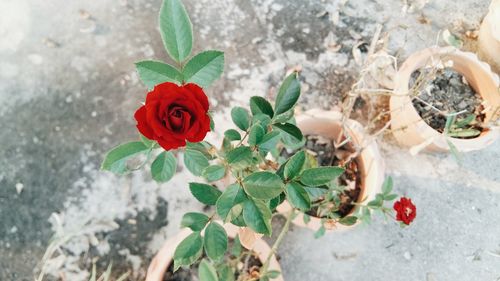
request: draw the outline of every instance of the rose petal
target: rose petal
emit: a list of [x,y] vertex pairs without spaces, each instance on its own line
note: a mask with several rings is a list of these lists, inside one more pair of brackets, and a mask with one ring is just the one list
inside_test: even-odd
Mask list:
[[134,117],[137,122],[137,127],[140,133],[147,138],[154,141],[155,137],[154,132],[148,124],[146,117],[146,106],[142,106],[135,112]]
[[209,110],[209,104],[207,95],[204,93],[203,89],[198,86],[198,85],[191,83],[184,85],[184,88],[188,90],[193,96],[195,100],[199,101],[203,108],[204,108],[205,112]]

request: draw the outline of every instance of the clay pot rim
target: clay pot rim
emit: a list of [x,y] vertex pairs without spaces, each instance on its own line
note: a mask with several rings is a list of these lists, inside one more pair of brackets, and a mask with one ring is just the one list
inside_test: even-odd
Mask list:
[[[358,199],[358,203],[364,199],[369,202],[374,199],[376,194],[380,192],[384,177],[385,164],[377,144],[375,140],[370,140],[357,158],[361,161],[363,179],[362,180],[362,190]],[[311,109],[297,116],[297,123],[300,128],[300,123],[305,119],[311,118],[322,122],[341,125],[342,115],[339,111],[329,111],[318,109]],[[364,142],[366,134],[362,125],[356,121],[351,119],[347,119],[344,128],[346,128],[354,144],[364,146]],[[321,218],[310,216],[309,224],[305,224],[303,219],[304,217],[301,212],[292,222],[296,225],[309,228],[315,231],[321,226]],[[331,228],[326,231],[340,231],[352,229],[360,223],[359,220],[356,224],[349,226],[338,224]],[[289,211],[292,207],[286,200],[277,208],[279,212],[283,214]],[[348,215],[353,214],[357,208],[354,208]],[[368,160],[373,159],[373,161]]]
[[[145,281],[162,281],[165,273],[168,268],[173,261],[173,256],[176,248],[184,238],[194,232],[187,228],[184,228],[175,235],[167,240],[151,261],[147,271],[147,273]],[[251,250],[256,252],[262,262],[264,262],[271,250],[268,244],[263,239],[256,239],[254,246]],[[220,221],[216,220],[216,222],[222,225],[226,231],[229,238],[235,238],[238,234],[238,227],[231,224],[224,224]],[[275,254],[272,255],[269,265],[269,270],[275,270],[282,272],[281,267],[276,258]],[[282,273],[277,278],[270,280],[277,281],[284,281]]]
[[[434,145],[437,146],[437,150],[444,151],[448,151],[449,147],[444,140],[438,141],[441,138],[445,138],[451,141],[460,150],[466,151],[475,149],[460,149],[463,145],[468,146],[471,144],[479,143],[478,147],[485,146],[498,137],[497,128],[493,123],[492,126],[484,129],[478,137],[467,139],[455,138],[451,137],[447,138],[429,125],[422,119],[413,105],[412,100],[408,94],[410,77],[413,72],[429,64],[430,59],[444,57],[443,61],[448,60],[455,61],[460,60],[467,61],[469,65],[473,65],[482,72],[483,76],[489,77],[498,89],[499,77],[493,72],[488,64],[479,60],[475,54],[461,51],[453,47],[430,47],[414,53],[408,57],[396,74],[394,94],[390,100],[391,112],[404,111],[416,120],[418,119],[416,126],[422,131],[422,135],[428,135]],[[484,100],[491,100],[485,97],[485,92],[471,84],[471,86],[479,96]],[[470,76],[457,69],[456,70],[455,63],[450,67],[464,76],[469,81],[471,81]],[[491,112],[488,112],[487,119],[491,118]]]

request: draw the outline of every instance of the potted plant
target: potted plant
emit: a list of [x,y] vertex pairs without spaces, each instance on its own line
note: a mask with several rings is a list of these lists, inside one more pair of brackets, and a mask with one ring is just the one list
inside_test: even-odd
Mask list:
[[[269,264],[269,271],[276,273],[281,271],[280,265],[273,254],[271,254],[271,249],[262,239],[255,242],[250,250],[243,248],[238,238],[239,232],[239,228],[231,224],[225,224],[224,228],[231,243],[230,251],[221,264],[219,271],[225,275],[219,278],[221,280],[234,280],[227,274],[232,274],[235,280],[247,280],[243,278],[251,277],[254,272],[258,272],[269,256],[271,257]],[[167,240],[152,260],[148,269],[146,281],[187,280],[198,277],[202,281],[205,274],[211,274],[210,270],[206,271],[207,266],[203,265],[204,269],[200,270],[201,262],[192,267],[193,270],[188,270],[173,272],[173,263],[175,250],[183,240],[194,232],[186,228],[181,231],[176,235]],[[277,276],[272,280],[283,281],[282,276]],[[247,274],[243,276],[234,275],[240,272]],[[219,220],[218,224],[223,224]]]
[[[308,227],[315,231],[332,230],[347,230],[362,221],[356,219],[357,223],[351,224],[354,216],[363,217],[362,210],[363,203],[377,205],[376,195],[380,193],[384,180],[384,162],[381,156],[376,141],[367,136],[362,125],[355,121],[350,119],[343,123],[343,115],[339,112],[314,109],[297,116],[297,124],[307,139],[305,147],[315,155],[315,160],[318,164],[329,163],[341,164],[346,170],[343,177],[338,178],[335,184],[339,186],[351,186],[348,190],[332,193],[333,197],[326,201],[324,196],[316,194],[316,210],[298,214],[292,222],[297,225]],[[287,212],[292,206],[286,201],[277,208],[282,213]],[[323,138],[323,143],[317,142]],[[390,186],[386,186],[386,193]],[[391,185],[390,180],[386,185]]]
[[500,73],[500,5],[500,0],[492,0],[489,9],[488,13],[483,20],[479,31],[478,40],[479,53],[480,57],[489,63],[496,72],[496,73]]
[[439,48],[433,47],[415,53],[408,58],[397,73],[394,92],[390,99],[391,121],[391,129],[399,143],[411,147],[416,151],[423,149],[430,151],[469,151],[482,149],[491,144],[498,138],[498,119],[500,115],[500,104],[499,81],[498,76],[491,72],[490,67],[485,63],[478,60],[476,55],[458,50],[452,47]]
[[[300,95],[301,88],[297,71],[290,73],[284,80],[279,88],[274,104],[259,96],[249,97],[250,110],[237,106],[232,108],[231,115],[235,128],[226,130],[221,145],[216,146],[204,140],[207,133],[215,130],[205,89],[222,74],[225,55],[219,51],[205,51],[191,57],[192,37],[192,26],[184,6],[179,0],[165,0],[160,11],[160,29],[165,47],[171,58],[176,62],[176,66],[156,61],[144,61],[136,64],[140,78],[150,89],[143,104],[134,115],[141,136],[140,140],[119,145],[108,152],[102,164],[103,169],[119,174],[124,174],[149,165],[153,180],[166,183],[176,173],[177,163],[175,150],[183,154],[184,166],[193,174],[200,177],[199,181],[189,183],[189,189],[196,200],[210,207],[208,213],[190,212],[183,215],[180,225],[191,229],[191,233],[183,232],[164,248],[153,262],[148,280],[157,280],[172,264],[172,273],[180,269],[198,268],[200,281],[232,280],[236,275],[239,281],[280,280],[274,256],[297,214],[311,211],[315,206],[310,190],[332,193],[345,187],[335,184],[338,178],[344,176],[345,168],[335,163],[319,166],[311,160],[313,155],[304,148],[304,135],[300,128],[295,125],[294,110]],[[372,211],[391,212],[383,203],[395,200],[390,179],[380,193],[365,206],[360,206],[361,216],[351,214],[341,219],[341,223],[353,225],[360,219],[369,219]],[[286,200],[293,206],[285,214],[286,220],[269,252],[263,250],[261,235],[270,236],[272,231],[271,221],[277,207]],[[241,261],[240,255],[229,255],[231,238],[235,244],[239,242],[249,248],[251,256],[258,256],[262,264],[249,272],[247,267],[231,266]],[[416,208],[410,199],[403,197],[393,205],[396,215],[395,220],[408,226],[416,217]],[[297,151],[292,155],[283,156],[277,147],[288,147]],[[237,270],[232,274],[227,274],[228,268]],[[131,165],[138,160],[142,162],[138,165]],[[233,228],[239,228],[237,236]],[[172,245],[177,245],[174,251]]]

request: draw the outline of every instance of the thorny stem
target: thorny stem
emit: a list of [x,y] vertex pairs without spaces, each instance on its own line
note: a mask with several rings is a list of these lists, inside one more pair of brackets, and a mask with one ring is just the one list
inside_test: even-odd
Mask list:
[[294,209],[291,209],[288,215],[285,223],[277,239],[273,245],[270,252],[263,265],[260,274],[260,276],[265,276],[267,273],[271,258],[276,252],[282,241],[289,229],[290,224],[294,215],[295,211]]

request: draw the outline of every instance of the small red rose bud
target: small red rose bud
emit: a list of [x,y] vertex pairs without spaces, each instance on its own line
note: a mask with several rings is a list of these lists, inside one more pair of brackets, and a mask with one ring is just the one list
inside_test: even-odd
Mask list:
[[400,200],[395,202],[393,207],[396,212],[397,212],[396,216],[396,220],[399,221],[403,222],[404,224],[408,225],[415,219],[416,215],[416,206],[412,203],[411,199],[405,197],[401,197]]

